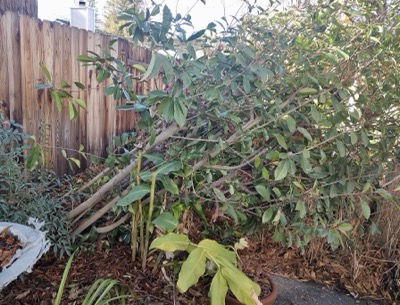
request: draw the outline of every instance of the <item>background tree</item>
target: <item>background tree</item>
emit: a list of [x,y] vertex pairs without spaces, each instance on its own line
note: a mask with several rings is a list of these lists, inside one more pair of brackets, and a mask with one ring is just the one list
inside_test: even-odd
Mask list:
[[118,16],[122,14],[126,10],[130,8],[134,8],[135,10],[143,8],[145,5],[145,1],[139,0],[108,0],[105,6],[105,19],[103,23],[103,29],[105,32],[122,36],[129,36],[126,29],[120,29],[120,26],[125,22],[118,20]]

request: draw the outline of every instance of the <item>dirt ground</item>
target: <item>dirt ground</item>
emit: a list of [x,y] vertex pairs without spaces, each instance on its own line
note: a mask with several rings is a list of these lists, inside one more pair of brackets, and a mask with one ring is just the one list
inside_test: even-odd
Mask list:
[[[165,268],[164,272],[158,268],[153,269],[154,257],[149,257],[147,271],[143,272],[138,264],[132,264],[130,260],[130,247],[126,244],[118,243],[104,250],[101,243],[91,251],[81,251],[75,257],[70,272],[62,304],[78,304],[90,285],[98,278],[115,278],[132,289],[135,296],[127,304],[161,304],[165,305],[176,304],[194,305],[203,304],[208,304],[207,292],[209,283],[206,279],[201,281],[187,293],[181,295],[175,290],[176,276],[171,268]],[[372,276],[380,270],[374,270],[362,273],[363,280],[355,281],[348,263],[353,258],[343,255],[320,251],[318,257],[312,257],[304,255],[297,250],[284,248],[274,243],[270,242],[270,238],[265,236],[250,243],[250,248],[240,251],[240,264],[245,273],[260,268],[267,273],[284,276],[279,278],[309,280],[323,284],[328,291],[341,291],[353,296],[366,297],[370,300],[375,299],[384,299],[384,295],[381,291],[384,285],[382,276]],[[33,304],[44,305],[51,304],[57,291],[67,258],[59,259],[47,253],[36,265],[32,273],[23,275],[0,292],[0,304]],[[298,293],[293,295],[287,293],[296,291],[303,283],[293,281],[289,283],[295,286],[282,295],[282,291],[276,305],[296,305],[320,304],[315,302],[317,296],[299,288]],[[362,304],[357,300],[350,296],[354,303],[341,303],[343,304]],[[333,294],[332,299],[342,300],[337,295]],[[326,305],[337,303],[325,302],[320,303]],[[371,302],[363,304],[384,304]],[[340,295],[346,299],[345,293]],[[395,304],[390,301],[385,304]]]

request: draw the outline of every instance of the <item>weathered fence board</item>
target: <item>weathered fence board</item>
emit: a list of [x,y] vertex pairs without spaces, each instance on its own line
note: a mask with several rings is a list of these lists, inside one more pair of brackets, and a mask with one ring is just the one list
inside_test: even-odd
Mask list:
[[[4,100],[9,110],[8,117],[21,124],[27,133],[34,135],[45,151],[46,167],[54,171],[60,176],[71,171],[68,164],[60,151],[64,149],[69,157],[79,158],[84,168],[88,163],[77,153],[80,145],[84,145],[85,151],[98,157],[104,157],[107,146],[112,148],[114,136],[134,128],[138,120],[137,114],[132,111],[117,111],[115,107],[124,101],[114,101],[111,96],[105,96],[104,90],[112,82],[108,80],[100,84],[96,80],[96,72],[94,67],[85,67],[76,60],[77,56],[92,51],[102,55],[102,50],[107,48],[112,36],[77,29],[57,23],[49,22],[10,12],[0,15],[0,55],[2,62],[0,66],[0,100]],[[88,111],[79,108],[78,119],[69,120],[67,101],[63,102],[62,112],[58,112],[47,89],[36,90],[35,85],[47,81],[39,63],[46,65],[52,77],[51,83],[56,88],[60,88],[62,80],[72,85],[71,91],[74,97],[84,100],[87,104]],[[119,38],[111,51],[129,65],[136,62],[148,63],[150,59],[150,52],[143,48],[132,48],[129,42]],[[153,88],[162,86],[159,79],[149,83],[133,82],[137,94],[142,94]],[[80,82],[86,86],[86,90],[79,90],[73,82]],[[133,75],[138,75],[138,71],[132,70]]]

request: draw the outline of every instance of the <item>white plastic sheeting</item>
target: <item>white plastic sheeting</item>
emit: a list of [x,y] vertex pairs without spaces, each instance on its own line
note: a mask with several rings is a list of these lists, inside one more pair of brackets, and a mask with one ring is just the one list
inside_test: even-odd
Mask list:
[[17,236],[22,246],[22,249],[18,249],[16,253],[7,265],[2,268],[4,269],[0,273],[0,290],[6,286],[24,272],[31,272],[34,265],[41,257],[44,253],[48,251],[50,247],[50,242],[45,237],[46,232],[39,231],[43,224],[36,219],[30,218],[27,222],[35,228],[15,223],[0,222],[0,233],[4,228],[8,227],[11,233],[15,236]]

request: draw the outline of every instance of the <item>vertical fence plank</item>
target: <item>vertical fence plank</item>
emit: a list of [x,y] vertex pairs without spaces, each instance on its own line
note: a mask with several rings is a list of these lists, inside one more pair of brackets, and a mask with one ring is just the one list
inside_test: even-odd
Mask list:
[[[65,158],[62,156],[61,151],[64,146],[64,141],[66,128],[65,123],[68,119],[68,108],[64,100],[61,112],[57,111],[54,114],[55,119],[53,128],[54,128],[55,159],[55,170],[58,176],[67,173],[67,166]],[[55,88],[61,88],[61,82],[64,76],[64,29],[65,27],[60,24],[55,23],[54,26],[54,81],[53,83]]]
[[[42,22],[37,19],[19,15],[12,12],[8,12],[0,17],[0,53],[4,62],[0,67],[0,99],[8,100],[11,118],[22,124],[27,133],[35,136],[45,150],[46,167],[54,171],[59,176],[72,172],[68,169],[67,163],[61,152],[62,148],[67,151],[69,156],[77,157],[76,153],[71,153],[71,150],[78,150],[80,143],[85,147],[85,151],[99,157],[104,157],[106,148],[113,147],[113,140],[114,136],[128,130],[135,128],[139,117],[134,111],[116,111],[116,106],[126,103],[122,100],[114,101],[112,96],[104,96],[104,89],[111,84],[111,79],[99,84],[96,80],[96,69],[92,66],[87,67],[76,61],[77,54],[87,54],[88,49],[101,55],[103,49],[107,48],[112,36],[79,30],[51,22]],[[88,111],[78,109],[79,116],[76,120],[69,120],[68,107],[68,101],[64,100],[61,113],[57,111],[48,89],[35,89],[36,84],[48,81],[40,67],[40,63],[44,64],[49,71],[52,78],[50,82],[55,89],[60,89],[62,79],[72,85],[72,93],[74,97],[80,98],[87,103]],[[130,64],[130,60],[135,60],[141,62],[149,62],[149,52],[143,49],[133,49],[127,40],[119,39],[114,45],[113,55],[117,56],[126,64]],[[134,92],[140,95],[156,85],[152,84],[134,81]],[[74,85],[74,81],[78,81],[86,86],[85,90],[80,90]],[[81,158],[81,164],[85,169],[85,160]],[[139,71],[132,70],[133,75],[139,75]]]
[[[87,149],[87,117],[88,113],[83,109],[79,109],[79,119],[78,138],[78,142],[83,145],[85,152]],[[82,84],[86,86],[84,90],[80,91],[78,97],[87,103],[88,97],[88,93],[87,93],[89,89],[88,84],[88,68],[84,67],[82,63],[78,63],[79,67],[79,75],[78,79]],[[79,46],[78,55],[86,55],[88,48],[88,32],[83,30],[79,30]],[[81,158],[81,164],[82,168],[86,168],[87,164],[86,159]]]
[[[95,97],[96,92],[95,90],[97,85],[96,78],[96,72],[94,66],[88,67],[87,84],[87,106],[88,110],[87,115],[87,150],[90,154],[94,153],[95,149],[94,128],[95,130],[94,124],[96,112],[96,95]],[[91,32],[87,32],[87,50],[95,50],[95,35]]]
[[[52,100],[49,90],[45,90],[44,101],[44,117],[45,133],[46,135],[44,143],[42,143],[45,147],[45,160],[46,168],[47,168],[55,172],[56,168],[55,161],[56,156],[55,129],[55,124],[56,108],[54,103]],[[54,24],[45,20],[43,23],[43,63],[48,70],[52,79],[47,81],[54,85],[54,75],[55,71],[54,66]]]
[[[5,120],[10,117],[8,95],[9,97],[9,86],[8,65],[6,64],[1,64],[0,67],[0,112],[3,116]],[[7,37],[8,24],[6,23],[6,19],[7,19],[5,15],[0,15],[0,41],[4,42],[0,44],[0,53],[3,56],[8,54],[7,50],[10,46]],[[2,105],[1,101],[3,101],[7,104]]]
[[22,105],[21,60],[20,31],[20,26],[19,15],[9,12],[4,15],[5,19],[6,33],[6,43],[7,47],[6,64],[8,68],[9,86],[9,95],[8,100],[10,107],[10,118],[15,120],[16,122],[21,123],[22,121]]
[[23,111],[22,123],[24,130],[32,134],[38,135],[38,131],[34,129],[33,122],[36,111],[32,104],[32,98],[31,94],[33,86],[33,60],[31,50],[34,38],[31,35],[30,28],[29,17],[21,15],[20,18],[20,27],[21,49],[21,64],[21,72],[22,94],[22,109],[29,109],[29,111]]

